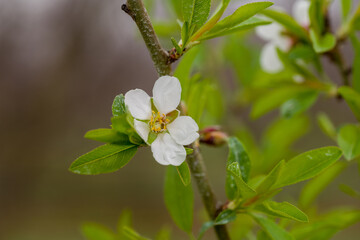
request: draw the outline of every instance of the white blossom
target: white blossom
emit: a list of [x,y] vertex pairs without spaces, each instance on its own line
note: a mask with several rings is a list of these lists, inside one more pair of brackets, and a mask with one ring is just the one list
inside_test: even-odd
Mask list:
[[195,141],[199,136],[198,131],[199,129],[197,124],[190,116],[179,116],[179,111],[176,109],[180,102],[181,96],[181,85],[177,78],[169,76],[163,76],[156,81],[153,90],[153,99],[147,93],[140,89],[130,90],[125,95],[125,103],[132,116],[134,117],[134,127],[137,132],[144,141],[151,146],[153,156],[157,162],[163,165],[171,165],[178,166],[182,164],[186,157],[186,151],[183,145],[188,145]]
[[292,14],[295,20],[302,26],[306,28],[309,27],[310,23],[309,9],[311,4],[310,0],[298,0],[293,4]]
[[[284,68],[283,64],[278,55],[277,50],[286,51],[290,50],[292,43],[292,41],[289,36],[285,35],[285,28],[280,24],[276,22],[267,25],[256,27],[256,33],[259,37],[268,42],[262,49],[260,56],[260,64],[263,70],[269,73],[277,73],[283,70]],[[308,27],[310,23],[309,14],[310,1],[306,0],[297,0],[293,6],[293,14],[294,18],[300,25],[304,27]]]

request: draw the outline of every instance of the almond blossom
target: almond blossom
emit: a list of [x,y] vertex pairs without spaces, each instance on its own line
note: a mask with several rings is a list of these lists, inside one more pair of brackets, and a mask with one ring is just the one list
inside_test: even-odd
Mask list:
[[179,80],[175,77],[167,76],[163,76],[156,81],[153,90],[153,96],[152,98],[144,91],[140,89],[129,90],[125,95],[125,104],[130,112],[134,119],[134,128],[140,136],[147,144],[151,146],[151,150],[156,161],[162,165],[171,165],[178,166],[182,164],[186,157],[186,151],[183,145],[188,145],[194,142],[199,136],[198,131],[199,129],[197,124],[190,116],[181,116],[177,108],[180,103],[181,97],[181,86]]

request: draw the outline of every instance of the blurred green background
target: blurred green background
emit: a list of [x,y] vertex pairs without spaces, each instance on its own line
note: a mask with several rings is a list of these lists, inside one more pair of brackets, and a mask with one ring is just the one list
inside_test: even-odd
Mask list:
[[[165,208],[162,193],[165,168],[154,161],[149,149],[142,149],[126,167],[115,173],[95,176],[82,176],[71,173],[67,170],[73,160],[99,144],[82,138],[86,130],[110,126],[111,106],[114,96],[135,88],[141,88],[150,93],[157,76],[148,53],[130,17],[121,11],[122,0],[0,0],[0,200],[0,240],[84,239],[80,231],[81,224],[86,221],[99,222],[115,229],[117,220],[122,210],[129,207],[133,212],[135,229],[151,238],[164,225],[169,226],[178,239],[185,239],[185,235],[177,230]],[[317,202],[320,212],[340,205],[359,206],[359,202],[339,191],[338,185],[343,182],[359,190],[359,176],[355,167],[347,170],[321,194]],[[227,149],[206,147],[203,151],[212,184],[219,199],[224,200],[225,166]],[[344,102],[322,98],[311,111],[315,113],[320,110],[328,113],[336,124],[356,121]],[[334,145],[318,128],[313,118],[310,133],[297,141],[295,147],[299,152],[327,145]],[[249,108],[232,109],[235,123],[245,124],[259,137],[276,113],[268,115],[255,121],[249,120]],[[234,73],[224,67],[222,88],[230,94],[236,81]],[[277,198],[295,202],[299,194],[301,184],[285,189]],[[356,239],[360,234],[360,225],[358,224],[337,235],[334,239]],[[199,228],[204,214],[196,193],[195,229]],[[154,11],[154,19],[161,19],[166,11],[165,0],[159,0]],[[222,51],[217,40],[210,43],[215,53]],[[292,1],[276,0],[276,4],[288,8]],[[336,78],[338,74],[325,60],[330,75]],[[353,54],[345,47],[348,62]],[[237,6],[249,1],[233,0]],[[170,47],[170,40],[165,38],[166,45]],[[210,231],[206,239],[213,239]],[[338,4],[335,0],[334,13]],[[335,23],[338,16],[334,14]]]

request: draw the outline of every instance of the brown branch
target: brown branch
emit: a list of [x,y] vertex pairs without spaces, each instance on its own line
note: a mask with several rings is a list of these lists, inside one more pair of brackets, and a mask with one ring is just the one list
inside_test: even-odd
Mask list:
[[141,0],[127,0],[127,3],[122,5],[122,10],[132,17],[138,28],[140,32],[149,51],[159,76],[168,75],[171,73],[171,66],[169,63],[169,56],[168,52],[161,47],[159,40],[155,32],[153,27],[149,16]]
[[[211,186],[207,176],[207,172],[204,164],[202,156],[199,150],[198,144],[194,143],[190,147],[195,151],[187,157],[187,162],[190,168],[192,175],[196,181],[198,189],[202,198],[202,201],[209,216],[213,220],[215,219],[221,210],[221,205],[218,203],[214,194]],[[225,225],[218,225],[214,227],[218,239],[223,240],[228,240],[230,239]],[[218,209],[217,205],[220,205]]]
[[[161,46],[152,25],[148,14],[141,0],[127,0],[127,3],[122,6],[122,10],[128,14],[135,21],[149,51],[157,71],[160,76],[171,74],[171,64],[182,56],[169,56],[169,53],[164,50]],[[214,220],[219,213],[219,209],[217,209],[217,201],[208,179],[205,166],[200,152],[198,147],[195,143],[191,145],[194,150],[195,151],[186,158],[193,176],[196,182],[205,207],[211,219]],[[230,239],[225,225],[219,225],[214,227],[217,236],[219,240],[228,240]]]

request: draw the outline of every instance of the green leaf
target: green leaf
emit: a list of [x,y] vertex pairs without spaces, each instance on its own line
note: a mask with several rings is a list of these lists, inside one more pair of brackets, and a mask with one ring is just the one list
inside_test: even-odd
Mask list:
[[278,161],[287,157],[293,152],[291,150],[294,143],[307,133],[309,129],[310,121],[308,117],[304,115],[299,115],[292,118],[283,118],[275,119],[266,130],[262,139],[261,143],[263,151],[262,161],[257,162],[261,171],[267,172],[276,165]]
[[196,41],[200,37],[206,32],[213,28],[213,27],[219,20],[223,14],[226,9],[228,5],[231,0],[222,0],[217,8],[213,14],[207,22],[192,36],[191,41]]
[[235,220],[236,218],[236,212],[232,210],[228,209],[226,209],[219,214],[214,221],[209,221],[204,223],[201,228],[199,233],[198,240],[202,239],[203,236],[207,230],[214,226],[219,225],[224,225]]
[[268,235],[271,239],[276,240],[295,240],[295,238],[289,233],[279,225],[277,224],[273,221],[269,219],[259,215],[252,214],[253,217]]
[[156,139],[157,138],[157,134],[151,131],[151,133],[150,131],[148,137],[147,142],[149,145],[153,143]]
[[263,10],[269,7],[274,4],[271,2],[252,2],[254,3],[249,3],[244,5],[240,7],[231,15],[218,22],[210,31],[210,32],[214,31],[215,32],[221,31],[223,29],[227,29],[232,28],[248,19]]
[[297,114],[302,113],[311,107],[316,101],[318,97],[318,92],[316,91],[308,91],[310,92],[305,92],[300,94],[296,97],[289,100],[282,104],[280,111],[282,116],[290,118]]
[[189,23],[190,22],[186,21],[182,24],[181,31],[182,47],[183,51],[186,48],[191,32],[190,28]]
[[272,238],[268,236],[268,234],[263,230],[259,230],[256,237],[256,240],[271,240]]
[[194,25],[196,29],[200,28],[206,21],[210,13],[211,0],[183,0],[183,10],[184,20],[189,22],[190,26]]
[[221,88],[222,87],[217,84],[213,83],[213,84],[209,83],[207,89],[207,93],[212,97],[208,97],[208,99],[206,103],[205,109],[208,114],[209,118],[210,118],[214,119],[207,125],[212,125],[219,122],[223,119],[225,111],[224,96]]
[[198,55],[199,51],[199,48],[192,48],[183,56],[178,64],[174,73],[174,76],[178,78],[181,84],[182,90],[182,94],[181,99],[187,99],[190,91],[191,85],[190,77],[192,68],[195,60]]
[[251,163],[248,155],[243,145],[239,140],[237,137],[230,137],[228,140],[229,154],[228,158],[227,165],[229,165],[235,162],[239,164],[243,180],[246,182],[248,181],[251,165]]
[[275,185],[278,188],[285,186],[294,184],[308,179],[314,177],[333,164],[342,156],[342,152],[339,148],[335,147],[323,147],[303,153],[295,157],[287,162],[284,168],[279,177],[279,179]]
[[193,153],[195,151],[191,148],[189,148],[185,147],[186,153],[186,155],[189,155]]
[[[274,4],[270,2],[255,2],[253,3],[246,4],[240,7],[231,15],[218,22],[215,26],[206,33],[204,37],[199,39],[206,39],[224,35],[243,29],[243,28],[247,29],[253,26],[259,25],[267,21],[262,21],[261,19],[255,18],[250,21],[242,26],[238,26],[242,23],[252,17],[256,14],[270,6]],[[234,30],[235,27],[238,30]],[[246,26],[248,27],[243,27]]]
[[330,213],[326,215],[321,217],[320,219],[314,220],[309,224],[300,225],[293,229],[291,233],[298,239],[304,239],[315,240],[319,239],[324,240],[330,239],[335,233],[356,223],[360,222],[360,210],[356,209],[344,209],[346,210],[340,209],[342,210],[337,210]]
[[328,116],[324,113],[319,113],[317,117],[318,123],[322,131],[328,136],[333,139],[336,139],[336,130],[332,122]]
[[84,236],[85,236],[87,240],[115,240],[116,238],[115,234],[109,229],[106,227],[99,224],[93,223],[86,223],[82,225],[82,232]]
[[202,79],[198,81],[193,81],[190,90],[186,103],[190,103],[188,105],[188,115],[192,117],[199,125],[200,129],[201,127],[201,118],[203,115],[206,104],[209,97],[211,97],[208,93],[210,88],[209,85],[209,79]]
[[343,151],[344,157],[349,161],[359,156],[360,154],[360,130],[359,126],[351,124],[348,124],[341,127],[338,134],[337,141],[339,146]]
[[341,7],[342,13],[342,21],[344,24],[348,18],[351,10],[352,4],[352,0],[341,0],[341,5],[342,9]]
[[69,169],[71,171],[78,174],[93,175],[104,173],[108,173],[113,172],[121,168],[126,165],[135,154],[137,150],[137,145],[123,145],[107,144],[99,147],[86,154],[81,156],[74,161],[71,165]]
[[309,11],[309,16],[311,24],[311,30],[313,30],[319,36],[323,34],[325,30],[325,21],[326,5],[328,4],[324,3],[327,1],[319,0],[311,0],[311,3]]
[[343,97],[353,112],[356,118],[360,121],[360,93],[357,92],[351,88],[346,86],[343,86],[338,89],[339,94]]
[[[353,14],[348,14],[347,16],[343,16],[342,19],[342,24],[338,31],[337,36],[338,34],[339,39],[345,39],[350,36],[354,35],[354,32],[360,29],[360,3],[359,3],[356,8],[357,9],[353,11]],[[345,6],[345,10],[346,11],[350,11],[350,9],[346,9],[347,8],[349,8],[349,6]],[[352,5],[351,3],[346,3],[344,4],[348,4]]]
[[[235,137],[230,137],[228,140],[229,153],[228,157],[227,164],[228,167],[234,163],[237,163],[240,168],[242,180],[245,182],[249,181],[248,180],[251,164],[249,157],[241,142]],[[229,199],[233,199],[235,198],[238,191],[237,187],[235,183],[236,180],[232,173],[228,173],[226,179],[226,193]]]
[[319,53],[323,53],[327,52],[331,50],[335,47],[336,43],[336,38],[333,34],[329,33],[324,34],[326,35],[321,36],[317,34],[314,30],[310,29],[310,36],[315,52]]
[[287,14],[283,12],[278,11],[269,9],[267,9],[260,12],[264,15],[272,19],[281,24],[291,33],[297,36],[303,40],[307,42],[309,42],[309,38],[305,29],[296,22],[292,17]]
[[262,212],[270,216],[274,217],[278,217],[290,219],[295,220],[301,222],[308,222],[308,218],[306,214],[299,209],[293,205],[287,202],[283,202],[281,203],[269,200],[262,203],[262,204],[255,207],[255,210]]
[[223,211],[216,217],[215,221],[215,225],[224,225],[235,220],[236,218],[236,212],[232,210],[228,209],[227,209]]
[[131,143],[139,146],[147,146],[147,145],[139,135],[134,131],[133,131],[129,133],[129,139]]
[[108,129],[100,128],[102,129],[97,129],[91,130],[86,133],[84,137],[88,139],[108,143],[116,143],[124,145],[125,144],[130,144],[129,139],[127,135],[123,134],[117,132],[112,129]]
[[307,62],[312,61],[317,58],[317,54],[316,54],[311,46],[304,44],[296,44],[289,52],[289,57],[291,60],[295,60],[302,59]]
[[352,22],[351,26],[351,29],[357,31],[359,31],[360,29],[360,4],[359,4],[355,13],[352,19],[351,24]]
[[235,182],[230,184],[234,184],[234,186],[230,186],[232,190],[236,188],[236,192],[232,192],[228,193],[229,189],[227,192],[228,198],[232,200],[232,199],[236,199],[241,197],[246,200],[256,195],[256,191],[251,188],[243,179],[241,173],[240,167],[238,162],[234,162],[227,167],[228,174],[229,172],[232,176],[234,181]]
[[206,231],[215,225],[213,221],[210,221],[206,222],[201,226],[198,237],[197,236],[197,240],[201,240]]
[[[224,46],[224,56],[227,62],[231,64],[232,69],[236,74],[237,78],[237,82],[245,88],[250,86],[255,83],[253,81],[259,70],[258,51],[257,47],[250,45],[246,39],[240,38],[234,35],[225,39]],[[242,69],[248,69],[245,71]]]
[[171,216],[179,228],[188,233],[190,233],[192,229],[193,217],[193,193],[192,186],[189,184],[188,186],[184,186],[178,175],[176,167],[172,166],[168,166],[167,168],[165,180],[164,197],[166,206]]
[[188,186],[191,182],[191,177],[190,170],[186,161],[184,161],[181,165],[176,167],[177,170],[180,178],[184,186]]
[[182,52],[182,48],[181,48],[173,37],[171,37],[171,41],[176,50],[176,52],[180,55],[181,55],[183,51]]
[[285,165],[285,161],[283,160],[276,165],[266,177],[260,184],[256,189],[256,192],[260,194],[268,191],[274,186],[278,179],[280,175],[283,170]]
[[354,198],[356,198],[360,199],[360,192],[359,192],[355,190],[349,186],[344,184],[340,184],[339,187],[340,190],[344,193]]
[[314,201],[318,196],[346,167],[346,164],[342,162],[337,162],[332,166],[330,167],[318,176],[307,183],[302,190],[299,201],[299,204],[304,208],[308,208]]
[[117,226],[118,233],[120,234],[120,237],[124,237],[123,234],[123,228],[126,226],[132,226],[132,214],[130,210],[126,209],[124,210],[123,210],[119,218]]
[[129,132],[134,131],[130,124],[129,124],[127,115],[120,115],[122,116],[113,117],[111,118],[112,126],[113,129],[120,133],[128,134]]
[[116,117],[112,117],[111,120],[112,124],[112,128],[119,133],[128,135],[129,140],[132,144],[139,145],[146,145],[146,144],[143,140],[137,133],[134,129],[134,118],[130,115],[132,114],[126,114]]
[[125,226],[123,229],[123,233],[128,239],[133,240],[152,240],[148,238],[146,238],[142,236],[133,229],[128,226]]
[[171,229],[169,227],[165,226],[163,227],[162,227],[160,231],[157,234],[155,240],[170,240],[171,238]]
[[170,4],[173,10],[176,14],[178,19],[182,20],[183,19],[182,8],[182,0],[171,0],[169,1],[165,1],[168,2]]
[[240,31],[248,30],[258,26],[263,25],[270,24],[271,22],[261,19],[260,19],[256,17],[252,17],[252,18],[245,20],[247,21],[241,22],[241,23],[230,28],[224,28],[217,30],[219,31],[211,30],[203,35],[203,36],[198,39],[200,40],[205,40],[214,38],[227,35]]
[[123,94],[119,94],[121,95],[117,95],[114,100],[112,106],[112,113],[114,117],[117,117],[126,114],[125,98]]
[[296,86],[287,86],[285,87],[280,87],[272,90],[262,96],[255,101],[252,108],[250,115],[253,119],[256,119],[262,116],[278,107],[286,101],[301,93],[308,91],[302,87]]

